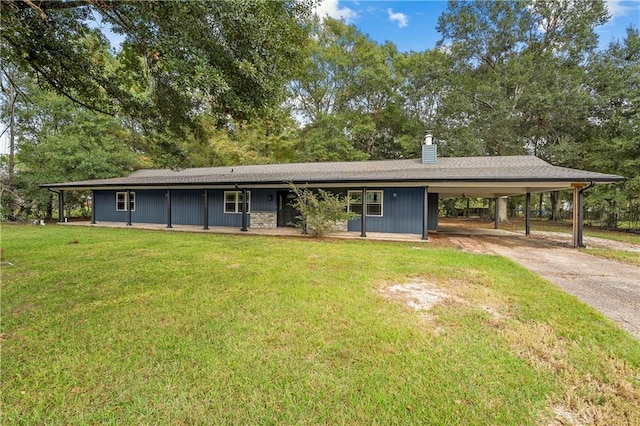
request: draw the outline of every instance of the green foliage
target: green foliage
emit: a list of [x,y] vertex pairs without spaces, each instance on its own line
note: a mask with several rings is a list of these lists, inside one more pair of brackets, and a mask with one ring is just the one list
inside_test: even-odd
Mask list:
[[452,2],[440,18],[438,28],[443,35],[442,45],[448,41],[454,70],[450,75],[450,89],[443,97],[438,113],[439,128],[444,129],[440,138],[448,155],[455,155],[459,152],[475,152],[486,155],[513,155],[532,151],[537,155],[549,159],[547,148],[564,139],[579,141],[589,126],[587,119],[591,97],[586,85],[587,73],[583,66],[584,59],[592,55],[597,43],[596,26],[606,22],[607,16],[604,4],[601,0],[578,2]]
[[[28,85],[23,88],[27,92],[30,103],[21,102],[15,111],[20,125],[18,136],[18,152],[16,156],[17,171],[15,181],[17,190],[22,198],[21,207],[23,215],[30,215],[51,217],[52,194],[45,189],[39,188],[40,184],[80,180],[97,179],[121,176],[131,171],[137,165],[139,156],[130,148],[131,140],[130,132],[117,120],[109,116],[88,111],[73,104],[68,100],[52,92],[44,91]],[[66,199],[66,205],[70,209],[83,204],[83,194],[69,193]]]
[[[303,21],[309,14],[311,1],[194,1],[27,2],[6,0],[0,15],[3,61],[35,73],[42,83],[87,109],[113,114],[123,114],[134,119],[161,148],[165,145],[171,155],[178,154],[168,141],[175,142],[188,136],[202,137],[198,117],[204,113],[223,121],[230,117],[241,120],[262,115],[265,109],[278,105],[283,99],[285,84],[296,68],[306,39]],[[125,37],[117,65],[105,53],[108,42],[101,28],[108,28]]]
[[347,211],[348,204],[349,200],[344,198],[339,194],[334,194],[321,189],[315,191],[305,187],[301,187],[291,184],[290,187],[297,197],[293,203],[293,207],[297,209],[300,214],[298,217],[300,220],[296,226],[316,237],[322,237],[328,232],[337,227],[339,228],[344,221],[351,220],[360,216],[355,213]]
[[[298,76],[290,83],[290,102],[292,109],[304,124],[300,137],[298,149],[304,161],[318,161],[397,158],[407,155],[407,138],[412,139],[415,145],[424,132],[418,117],[410,117],[404,109],[404,100],[399,88],[403,79],[395,65],[400,56],[392,43],[378,45],[354,26],[328,18],[323,21],[316,19],[310,23],[312,36],[306,61]],[[408,152],[413,153],[416,149],[414,144]]]

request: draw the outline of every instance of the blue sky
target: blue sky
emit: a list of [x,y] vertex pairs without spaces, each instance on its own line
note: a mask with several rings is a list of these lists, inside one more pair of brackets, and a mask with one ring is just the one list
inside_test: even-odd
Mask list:
[[[327,15],[337,19],[343,19],[348,23],[354,24],[364,33],[377,42],[382,43],[388,40],[397,45],[400,51],[421,51],[433,48],[441,36],[436,30],[438,17],[447,7],[447,1],[362,1],[322,0],[316,11],[318,15],[323,16]],[[632,25],[636,28],[640,28],[640,1],[608,0],[607,4],[609,11],[613,17],[608,23],[596,29],[600,37],[600,47],[605,47],[614,39],[623,39],[627,26]]]

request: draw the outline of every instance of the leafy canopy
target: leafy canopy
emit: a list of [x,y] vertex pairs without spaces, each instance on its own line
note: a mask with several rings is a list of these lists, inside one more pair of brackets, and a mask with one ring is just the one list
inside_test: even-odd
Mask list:
[[[3,0],[0,18],[2,46],[0,57],[4,62],[35,73],[40,83],[88,109],[113,115],[121,113],[134,119],[140,129],[151,135],[182,138],[190,132],[198,137],[200,130],[198,116],[204,112],[222,121],[230,119],[241,120],[260,115],[264,109],[279,103],[283,97],[285,83],[291,75],[301,54],[306,38],[303,22],[310,11],[312,1],[259,1],[247,0],[225,1],[95,1],[91,0],[58,2]],[[106,28],[125,37],[116,64],[105,58],[100,47],[108,44]]]

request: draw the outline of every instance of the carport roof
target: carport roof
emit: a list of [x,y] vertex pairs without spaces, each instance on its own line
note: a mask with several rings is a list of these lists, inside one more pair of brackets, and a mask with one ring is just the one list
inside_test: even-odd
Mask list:
[[324,186],[429,186],[432,192],[462,194],[466,189],[468,196],[492,196],[570,188],[572,184],[591,182],[598,183],[610,183],[623,180],[621,176],[579,170],[554,166],[534,156],[495,156],[491,157],[439,157],[435,164],[424,164],[418,159],[349,162],[329,162],[253,165],[222,167],[192,168],[179,170],[153,169],[135,171],[127,177],[46,184],[40,186],[61,189],[107,189],[216,187],[255,186],[285,186],[290,183]]

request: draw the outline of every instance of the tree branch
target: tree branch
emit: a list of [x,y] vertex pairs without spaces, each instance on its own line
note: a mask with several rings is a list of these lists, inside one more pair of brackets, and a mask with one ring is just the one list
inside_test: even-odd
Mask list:
[[44,22],[48,22],[48,17],[46,13],[39,7],[30,0],[23,0],[26,5],[27,5],[38,13]]

